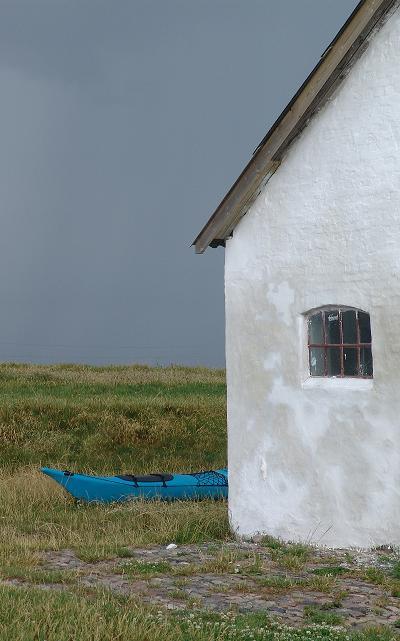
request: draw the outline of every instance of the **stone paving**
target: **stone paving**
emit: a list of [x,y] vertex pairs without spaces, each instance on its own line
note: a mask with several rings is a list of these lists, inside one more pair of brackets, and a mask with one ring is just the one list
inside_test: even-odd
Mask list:
[[[313,550],[308,558],[293,569],[282,567],[282,558],[278,558],[274,551],[257,543],[229,543],[224,544],[182,545],[170,550],[163,546],[140,549],[134,548],[125,550],[129,556],[90,563],[80,560],[72,550],[48,552],[43,556],[42,570],[72,571],[76,573],[77,583],[86,588],[103,587],[119,594],[137,597],[138,601],[169,609],[200,608],[216,611],[265,612],[285,623],[296,626],[305,625],[307,609],[313,608],[326,613],[332,613],[346,625],[353,626],[400,624],[400,598],[393,595],[397,583],[392,583],[393,567],[400,557],[389,549],[361,552],[353,550]],[[46,589],[68,589],[68,583],[49,583],[40,586]],[[21,584],[21,579],[9,579],[6,583]]]

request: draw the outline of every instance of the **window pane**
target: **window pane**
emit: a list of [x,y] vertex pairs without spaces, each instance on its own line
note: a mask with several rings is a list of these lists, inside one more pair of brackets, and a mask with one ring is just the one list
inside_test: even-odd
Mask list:
[[358,376],[357,352],[358,350],[355,348],[348,348],[344,347],[344,376]]
[[312,343],[323,344],[324,342],[323,328],[322,317],[322,313],[320,312],[313,315],[309,318],[309,343],[314,344]]
[[309,356],[310,362],[310,372],[311,376],[324,376],[324,348],[310,348],[310,352]]
[[370,318],[369,314],[362,312],[358,312],[358,319],[360,331],[360,342],[365,343],[370,343],[371,340]]
[[356,317],[356,313],[354,310],[342,311],[342,314],[343,342],[353,344],[358,342],[357,338]]
[[360,348],[360,374],[363,376],[373,376],[373,362],[371,348]]
[[340,375],[341,371],[340,354],[340,348],[327,348],[327,372],[328,376],[336,376]]
[[326,342],[336,344],[340,343],[340,335],[339,314],[339,310],[334,310],[325,312],[326,338]]

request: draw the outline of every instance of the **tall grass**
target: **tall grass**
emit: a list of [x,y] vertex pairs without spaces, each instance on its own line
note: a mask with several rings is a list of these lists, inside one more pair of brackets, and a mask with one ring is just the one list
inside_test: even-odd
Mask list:
[[0,468],[14,470],[27,465],[44,465],[104,473],[167,471],[192,471],[197,468],[221,467],[226,464],[226,435],[224,371],[182,367],[154,368],[140,366],[103,368],[84,366],[43,366],[4,364],[0,366]]

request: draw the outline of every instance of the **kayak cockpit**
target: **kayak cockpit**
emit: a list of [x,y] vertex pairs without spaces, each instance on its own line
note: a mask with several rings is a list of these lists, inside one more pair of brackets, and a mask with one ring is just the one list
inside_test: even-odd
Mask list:
[[164,487],[167,482],[173,480],[174,476],[170,474],[153,473],[147,475],[137,476],[132,474],[124,475],[119,475],[116,477],[125,481],[132,482],[137,488],[139,483],[162,483]]

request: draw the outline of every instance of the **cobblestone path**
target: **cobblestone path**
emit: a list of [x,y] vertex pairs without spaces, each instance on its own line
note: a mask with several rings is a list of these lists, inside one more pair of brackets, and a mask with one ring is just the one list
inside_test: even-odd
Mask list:
[[[89,563],[82,560],[71,550],[44,553],[41,570],[58,575],[57,581],[42,581],[42,589],[70,589],[72,574],[76,585],[86,588],[103,587],[120,594],[134,596],[141,602],[168,609],[201,608],[220,612],[232,609],[242,612],[265,612],[289,625],[300,626],[318,617],[343,625],[354,626],[400,624],[400,581],[394,571],[400,557],[390,549],[361,552],[353,550],[312,550],[306,553],[300,547],[292,546],[289,553],[257,543],[241,543],[229,542],[224,544],[182,545],[170,550],[163,546],[156,546],[145,549],[125,548],[123,557]],[[19,578],[2,582],[15,585],[30,584]],[[63,583],[62,574],[70,578]]]

